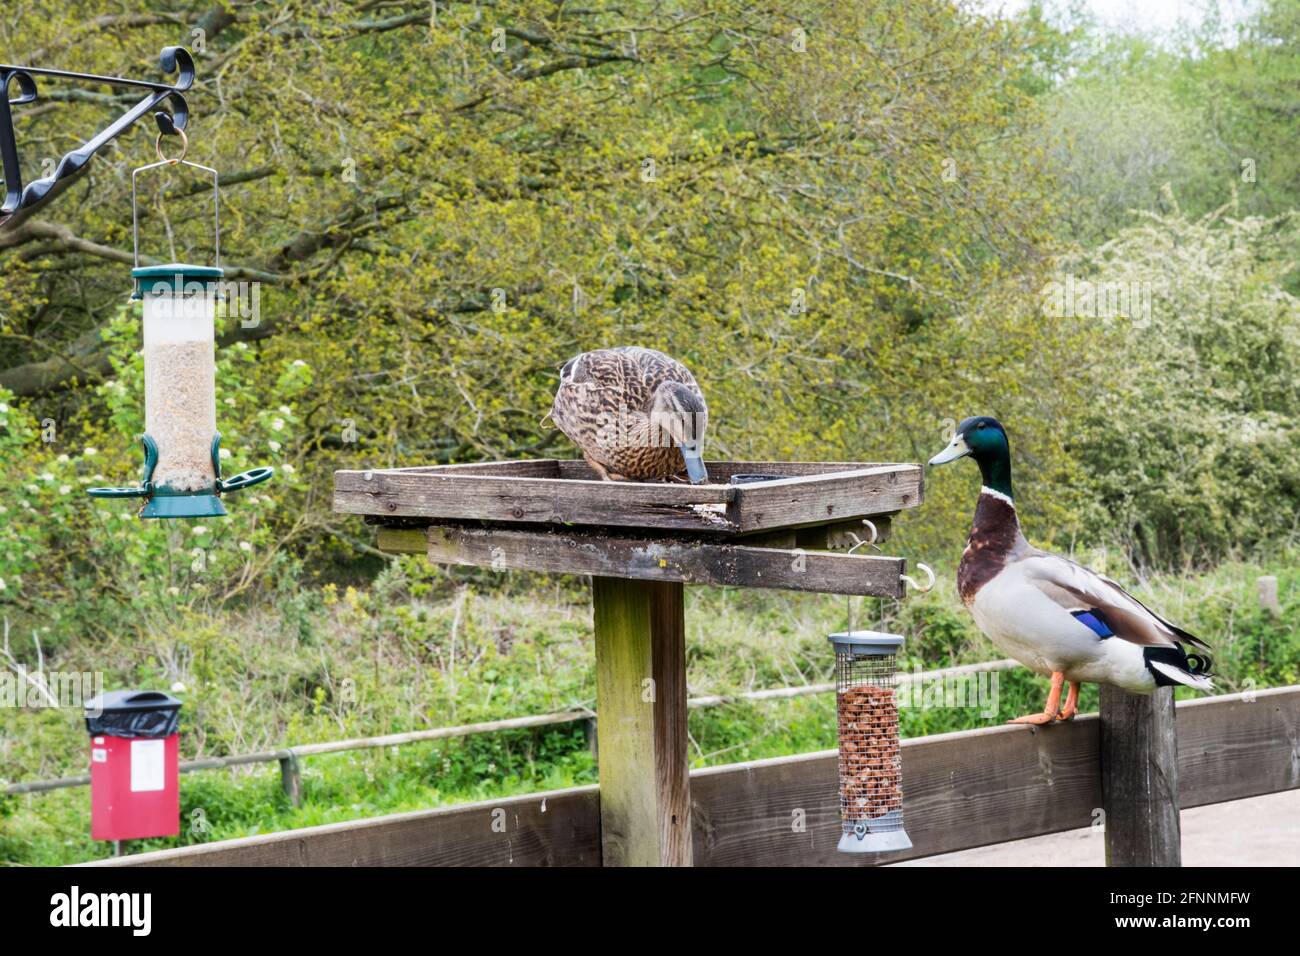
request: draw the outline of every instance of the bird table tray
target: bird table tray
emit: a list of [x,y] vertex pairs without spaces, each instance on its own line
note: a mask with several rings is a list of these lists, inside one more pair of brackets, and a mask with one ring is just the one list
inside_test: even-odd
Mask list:
[[455,465],[335,472],[333,507],[336,512],[365,515],[374,522],[412,525],[472,521],[531,526],[599,526],[731,536],[838,523],[890,514],[921,504],[924,479],[920,465],[841,462],[708,462],[708,483],[602,481],[583,460],[538,459]]

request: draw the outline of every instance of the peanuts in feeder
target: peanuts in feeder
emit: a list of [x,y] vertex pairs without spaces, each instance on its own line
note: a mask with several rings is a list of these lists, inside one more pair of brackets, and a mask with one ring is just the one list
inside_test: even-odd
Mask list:
[[896,693],[896,654],[904,639],[900,636],[869,631],[849,631],[830,635],[836,654],[840,800],[843,831],[838,847],[841,852],[888,852],[912,847],[902,823],[901,757]]

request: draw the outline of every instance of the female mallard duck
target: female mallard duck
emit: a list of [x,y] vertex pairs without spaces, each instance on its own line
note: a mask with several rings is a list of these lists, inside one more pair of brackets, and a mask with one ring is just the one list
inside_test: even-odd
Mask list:
[[[1114,582],[1068,559],[1031,547],[1022,534],[1012,496],[1009,444],[1005,429],[995,418],[971,417],[961,423],[951,444],[929,461],[934,466],[971,455],[979,466],[983,481],[971,532],[958,569],[958,593],[981,631],[1000,649],[1036,672],[1052,677],[1045,712],[1018,718],[1013,723],[1047,724],[1056,719],[1069,720],[1076,714],[1080,681],[1110,684],[1134,693],[1148,694],[1158,687],[1181,684],[1204,690],[1213,689],[1209,679],[1210,657],[1186,652],[1182,644],[1208,650],[1208,644],[1157,615]],[[1059,705],[1062,687],[1068,680],[1070,688],[1063,708]]]
[[660,351],[639,347],[621,347],[585,352],[567,361],[561,369],[560,382],[550,415],[560,430],[578,445],[589,465],[606,480],[667,479],[686,473],[693,484],[708,481],[702,457],[702,440],[707,421],[707,404],[693,376],[685,366]]

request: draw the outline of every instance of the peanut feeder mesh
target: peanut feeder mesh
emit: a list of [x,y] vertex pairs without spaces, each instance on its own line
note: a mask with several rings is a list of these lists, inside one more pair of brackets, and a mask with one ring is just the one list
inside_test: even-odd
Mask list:
[[843,829],[839,849],[845,852],[884,852],[912,846],[903,828],[899,720],[895,688],[897,680],[896,652],[903,642],[900,636],[867,631],[851,631],[830,636],[836,652],[835,676],[838,722],[840,804]]

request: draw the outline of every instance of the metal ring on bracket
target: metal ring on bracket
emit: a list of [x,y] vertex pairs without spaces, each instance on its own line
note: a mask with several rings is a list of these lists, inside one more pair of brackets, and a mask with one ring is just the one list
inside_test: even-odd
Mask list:
[[177,126],[173,128],[175,133],[180,136],[182,143],[182,149],[180,155],[176,157],[171,157],[165,156],[161,149],[161,145],[164,134],[160,132],[157,137],[155,146],[156,152],[160,162],[173,165],[182,161],[187,153],[188,149],[188,138],[183,129]]

